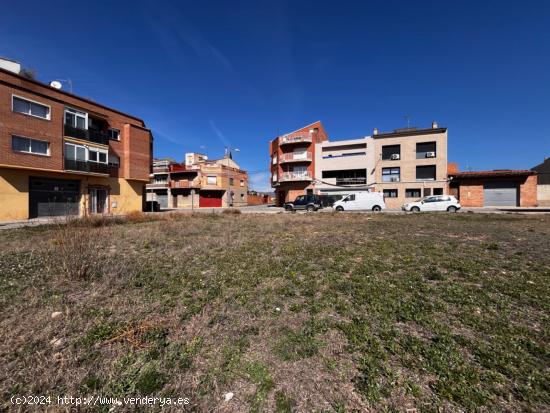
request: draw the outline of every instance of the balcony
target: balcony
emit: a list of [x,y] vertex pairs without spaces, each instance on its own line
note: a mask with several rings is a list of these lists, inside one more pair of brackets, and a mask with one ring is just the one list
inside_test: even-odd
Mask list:
[[109,145],[109,136],[105,132],[89,129],[88,130],[79,128],[66,124],[64,124],[64,136],[69,137],[85,140],[96,143],[105,145]]
[[298,154],[292,153],[286,153],[281,155],[280,158],[279,162],[281,163],[300,162],[311,162],[312,160],[312,154],[311,152],[307,152],[305,153]]
[[152,189],[167,189],[169,184],[168,184],[167,180],[166,182],[160,182],[156,181],[156,182],[146,184],[146,188],[147,190]]
[[279,138],[279,146],[290,144],[303,143],[310,143],[312,142],[312,138],[310,134],[306,132],[302,133],[295,133],[284,135]]
[[182,189],[193,188],[200,188],[200,181],[201,180],[198,179],[194,180],[174,180],[170,181],[170,188]]
[[366,185],[367,181],[366,177],[358,177],[338,178],[337,176],[336,181],[336,185]]
[[65,159],[64,162],[64,169],[67,171],[74,171],[94,173],[105,174],[109,174],[109,168],[108,164],[93,162]]
[[312,180],[312,176],[310,172],[306,171],[307,172],[283,172],[279,179],[279,182],[283,182],[304,181],[310,181]]
[[169,166],[165,165],[167,166],[162,165],[164,166],[153,166],[153,174],[164,173],[168,173],[170,170]]

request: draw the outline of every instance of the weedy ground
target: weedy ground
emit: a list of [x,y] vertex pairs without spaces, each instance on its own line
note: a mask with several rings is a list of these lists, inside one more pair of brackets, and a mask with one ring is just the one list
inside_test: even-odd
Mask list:
[[[383,215],[328,214],[230,215],[171,215],[157,221],[135,215],[127,220],[94,220],[0,232],[0,334],[0,409],[11,410],[10,395],[76,395],[189,397],[187,412],[270,412],[439,411],[550,411],[550,216],[446,214]],[[226,392],[234,392],[233,400],[223,401]],[[115,411],[136,411],[126,405]]]

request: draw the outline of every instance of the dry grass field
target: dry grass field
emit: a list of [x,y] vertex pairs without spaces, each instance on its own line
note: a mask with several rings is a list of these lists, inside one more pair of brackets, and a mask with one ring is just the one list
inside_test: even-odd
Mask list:
[[[453,214],[379,215],[332,214],[276,215],[200,214],[163,217],[157,221],[136,215],[127,220],[98,220],[2,231],[0,257],[0,384],[1,410],[18,411],[9,401],[11,395],[99,395],[110,396],[149,395],[190,398],[190,403],[183,411],[215,412],[399,412],[520,411],[550,411],[550,216],[528,216]],[[94,407],[93,411],[113,411],[109,406]],[[231,401],[223,401],[227,391],[235,393]],[[156,407],[146,411],[182,411]],[[136,411],[123,405],[114,411]],[[19,411],[33,411],[31,405]]]

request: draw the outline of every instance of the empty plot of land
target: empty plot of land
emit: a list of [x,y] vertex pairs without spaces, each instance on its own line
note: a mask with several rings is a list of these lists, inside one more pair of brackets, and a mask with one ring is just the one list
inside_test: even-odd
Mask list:
[[[10,395],[75,395],[189,397],[187,410],[231,412],[398,411],[415,408],[421,411],[541,411],[549,409],[550,217],[487,215],[364,215],[344,214],[274,215],[204,214],[165,216],[155,221],[138,216],[128,220],[96,221],[2,231],[0,257],[0,361],[1,409],[12,409]],[[150,410],[178,411],[182,408],[157,407]],[[110,407],[93,407],[97,411],[108,411]],[[128,405],[116,411],[132,410]]]

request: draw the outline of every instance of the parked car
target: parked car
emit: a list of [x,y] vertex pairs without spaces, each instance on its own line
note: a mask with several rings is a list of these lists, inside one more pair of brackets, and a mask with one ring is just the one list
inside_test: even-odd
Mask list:
[[290,211],[305,210],[309,212],[316,211],[322,207],[322,202],[319,195],[307,194],[309,195],[301,195],[297,197],[293,202],[284,203],[284,207],[286,211]]
[[321,202],[323,208],[332,207],[335,202],[343,198],[343,195],[337,194],[339,195],[319,195]]
[[443,211],[454,212],[458,211],[461,207],[460,203],[454,196],[450,195],[439,195],[435,196],[430,196],[422,198],[414,202],[404,204],[401,210],[413,212],[428,211]]
[[353,210],[365,210],[380,211],[386,208],[384,200],[383,194],[379,192],[358,192],[344,196],[341,200],[336,201],[333,205],[334,210],[338,211]]

